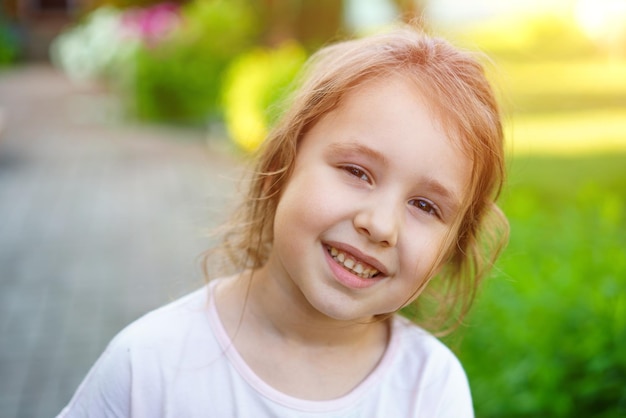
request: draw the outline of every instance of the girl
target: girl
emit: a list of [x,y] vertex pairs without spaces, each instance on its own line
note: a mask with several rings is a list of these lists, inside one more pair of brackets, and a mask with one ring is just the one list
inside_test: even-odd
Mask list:
[[498,108],[482,68],[471,54],[457,50],[444,41],[407,29],[326,47],[311,59],[305,79],[291,106],[264,145],[245,200],[222,247],[238,273],[210,282],[207,286],[138,320],[119,334],[96,363],[61,416],[72,417],[473,417],[470,393],[464,371],[452,353],[432,335],[395,312],[413,303],[433,279],[429,290],[437,290],[433,315],[458,323],[469,307],[478,282],[494,261],[506,238],[507,224],[494,202],[502,184],[504,168],[503,136]]

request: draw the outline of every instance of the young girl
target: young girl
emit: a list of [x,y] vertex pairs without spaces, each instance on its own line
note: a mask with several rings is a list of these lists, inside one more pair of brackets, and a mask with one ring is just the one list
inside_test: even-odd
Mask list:
[[503,135],[496,100],[479,64],[471,54],[457,50],[444,41],[408,28],[389,33],[341,43],[322,49],[312,59],[298,95],[261,150],[248,195],[223,246],[239,273],[211,281],[207,286],[136,321],[119,334],[96,363],[60,417],[473,417],[469,385],[462,367],[452,353],[432,335],[395,312],[417,300],[430,282],[438,292],[435,310],[449,314],[448,322],[458,322],[468,309],[477,284],[493,262],[506,236],[507,224],[494,202],[502,183],[504,168]]

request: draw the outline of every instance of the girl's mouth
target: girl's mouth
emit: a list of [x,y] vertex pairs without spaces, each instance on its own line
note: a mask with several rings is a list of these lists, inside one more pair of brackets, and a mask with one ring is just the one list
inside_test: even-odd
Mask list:
[[379,275],[380,271],[365,262],[354,259],[353,257],[331,246],[326,246],[327,251],[334,260],[346,270],[355,275],[365,279],[370,279]]

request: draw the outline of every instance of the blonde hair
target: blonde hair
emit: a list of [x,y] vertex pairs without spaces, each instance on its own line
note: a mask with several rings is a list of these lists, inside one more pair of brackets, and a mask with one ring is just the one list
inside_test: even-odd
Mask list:
[[338,107],[347,92],[372,79],[397,74],[412,80],[431,105],[447,135],[456,141],[472,162],[471,180],[465,205],[457,223],[457,234],[449,239],[441,256],[446,266],[439,274],[431,296],[435,297],[437,310],[431,313],[436,320],[428,327],[456,326],[469,310],[481,279],[487,274],[506,242],[508,231],[507,221],[495,203],[500,192],[505,174],[503,134],[499,109],[493,91],[475,54],[459,50],[444,40],[410,28],[403,28],[361,39],[341,42],[321,49],[308,60],[301,84],[288,109],[271,132],[259,151],[246,198],[234,215],[219,249],[234,270],[255,269],[264,265],[272,248],[274,217],[279,199],[293,169],[299,142],[323,115]]

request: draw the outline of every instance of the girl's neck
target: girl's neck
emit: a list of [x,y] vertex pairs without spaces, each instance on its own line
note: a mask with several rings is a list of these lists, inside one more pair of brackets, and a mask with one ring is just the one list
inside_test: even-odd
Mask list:
[[229,301],[218,306],[220,313],[228,314],[225,322],[237,323],[233,335],[241,328],[253,327],[290,344],[305,346],[313,349],[317,347],[328,349],[363,345],[383,342],[383,349],[388,339],[388,321],[382,321],[375,318],[364,318],[353,321],[344,321],[331,318],[317,311],[305,300],[303,295],[295,289],[269,277],[268,272],[262,268],[253,273],[247,272],[233,278],[226,283],[223,290],[223,302]]
[[338,321],[324,316],[296,298],[289,290],[282,287],[261,269],[252,276],[248,273],[233,277],[218,284],[215,291],[215,303],[222,323],[239,354],[260,379],[277,390],[297,398],[313,400],[323,400],[334,399],[349,393],[374,371],[385,353],[389,337],[388,321],[364,321],[354,322]]

